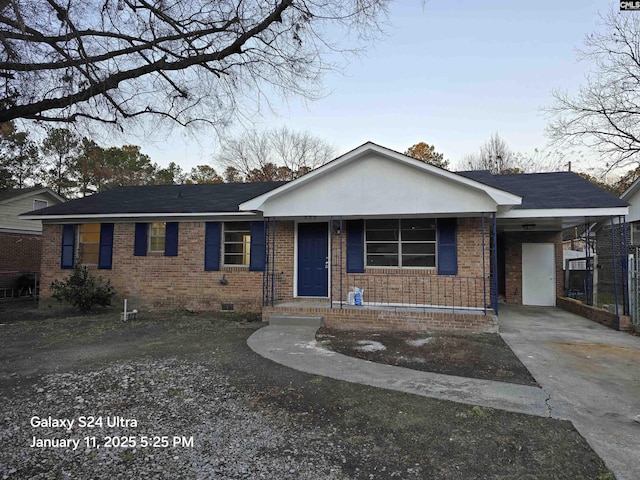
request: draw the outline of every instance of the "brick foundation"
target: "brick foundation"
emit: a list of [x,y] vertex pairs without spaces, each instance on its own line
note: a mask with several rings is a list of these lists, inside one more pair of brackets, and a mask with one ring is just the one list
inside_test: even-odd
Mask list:
[[313,307],[303,305],[291,307],[263,307],[262,321],[268,321],[271,315],[286,314],[317,316],[324,316],[324,325],[328,327],[345,330],[385,330],[418,331],[436,330],[455,331],[470,333],[494,333],[498,331],[498,320],[491,310],[485,315],[481,314],[440,312],[416,312],[352,308],[346,309]]
[[[610,328],[616,328],[616,318],[615,313],[599,308],[583,304],[583,303],[577,300],[565,297],[557,297],[557,306],[565,310],[606,326]],[[619,330],[624,331],[629,331],[632,325],[630,316],[619,315]]]

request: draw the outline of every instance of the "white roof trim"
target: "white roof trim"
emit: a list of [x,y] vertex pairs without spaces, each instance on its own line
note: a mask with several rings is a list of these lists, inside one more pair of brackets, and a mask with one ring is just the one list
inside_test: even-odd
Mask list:
[[515,218],[552,218],[575,217],[591,217],[614,216],[627,215],[629,207],[610,207],[608,208],[584,208],[548,209],[516,209],[498,213],[496,218]]
[[172,218],[177,217],[181,218],[206,217],[241,216],[255,217],[259,215],[253,212],[191,212],[189,213],[121,213],[99,214],[77,214],[55,215],[24,215],[20,217],[29,220],[67,220],[93,218]]
[[633,195],[640,187],[640,178],[638,178],[620,195],[620,198],[625,200]]
[[395,160],[477,190],[483,191],[488,195],[499,205],[517,206],[521,204],[522,200],[520,196],[501,190],[462,176],[444,169],[439,168],[370,142],[368,142],[318,168],[288,183],[266,193],[240,204],[240,210],[247,210],[258,211],[262,209],[265,202],[271,198],[282,195],[317,177],[325,175],[334,169],[369,152],[374,152]]

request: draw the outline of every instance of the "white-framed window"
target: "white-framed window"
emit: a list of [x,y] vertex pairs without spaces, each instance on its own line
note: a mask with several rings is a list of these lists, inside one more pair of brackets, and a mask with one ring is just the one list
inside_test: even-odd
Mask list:
[[636,222],[632,222],[630,225],[631,237],[631,245],[640,245],[640,221]]
[[166,222],[154,222],[149,224],[149,252],[165,252],[166,232]]
[[250,262],[250,246],[251,242],[250,227],[250,222],[225,222],[223,225],[223,261],[224,265],[237,266],[249,266]]
[[44,200],[33,199],[33,210],[36,210],[48,207],[48,201]]
[[366,266],[371,267],[436,268],[437,239],[435,219],[381,219],[379,220],[366,220],[365,228]]
[[101,223],[89,223],[87,224],[80,224],[78,230],[78,250],[82,265],[97,265],[99,259],[100,231]]

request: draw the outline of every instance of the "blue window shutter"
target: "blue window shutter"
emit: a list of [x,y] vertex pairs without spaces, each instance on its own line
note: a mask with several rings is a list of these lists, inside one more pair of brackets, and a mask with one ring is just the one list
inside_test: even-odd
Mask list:
[[62,240],[61,263],[61,269],[72,269],[74,265],[75,241],[75,225],[69,224],[64,224],[62,232]]
[[134,251],[134,256],[147,256],[147,249],[148,223],[136,223],[135,226]]
[[457,260],[457,231],[456,227],[457,223],[457,218],[445,218],[437,220],[438,239],[438,275],[457,275],[458,271]]
[[113,238],[114,228],[114,223],[102,223],[100,229],[100,237],[99,252],[98,269],[112,269]]
[[221,233],[220,222],[206,222],[205,227],[205,261],[204,267],[205,271],[215,271],[219,270],[220,260],[220,239]]
[[347,273],[363,273],[365,264],[364,259],[364,220],[348,220],[346,223],[346,239],[347,243],[346,248],[346,269]]
[[165,239],[165,249],[164,256],[178,256],[178,222],[166,222]]
[[249,271],[264,271],[266,260],[266,249],[265,226],[264,221],[255,221],[250,224],[251,245],[250,248],[250,262]]

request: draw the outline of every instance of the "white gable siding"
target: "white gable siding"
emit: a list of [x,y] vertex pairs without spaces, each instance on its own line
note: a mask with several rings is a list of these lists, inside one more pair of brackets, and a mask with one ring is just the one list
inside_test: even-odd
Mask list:
[[629,197],[625,199],[630,204],[629,209],[629,213],[626,219],[628,223],[629,222],[633,222],[640,221],[640,188],[634,194]]
[[496,211],[496,203],[486,193],[400,162],[392,161],[373,152],[355,161],[349,162],[332,171],[330,175],[320,175],[283,195],[270,198],[264,203],[264,216],[344,216],[442,214],[464,214]]

